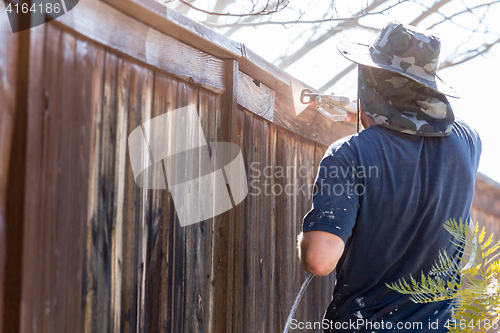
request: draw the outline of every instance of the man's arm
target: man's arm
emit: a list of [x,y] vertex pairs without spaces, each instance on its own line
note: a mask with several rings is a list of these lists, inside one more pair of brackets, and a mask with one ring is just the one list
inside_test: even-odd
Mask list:
[[340,237],[331,233],[322,231],[308,231],[303,233],[301,232],[298,237],[298,245],[299,257],[306,271],[315,275],[316,276],[325,276],[331,273],[336,266],[338,261],[342,255],[344,250],[344,242]]

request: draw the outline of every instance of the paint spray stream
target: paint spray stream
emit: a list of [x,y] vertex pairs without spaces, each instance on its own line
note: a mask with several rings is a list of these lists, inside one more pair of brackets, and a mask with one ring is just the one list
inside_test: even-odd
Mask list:
[[314,276],[313,274],[309,274],[302,285],[300,290],[291,309],[283,330],[283,333],[287,333],[289,330],[291,322],[294,316],[297,309],[299,303],[301,299],[304,294],[306,289]]

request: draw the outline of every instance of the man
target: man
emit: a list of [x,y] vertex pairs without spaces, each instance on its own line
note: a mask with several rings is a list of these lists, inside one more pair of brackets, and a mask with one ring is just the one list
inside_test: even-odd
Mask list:
[[450,242],[452,238],[442,225],[449,218],[469,220],[474,190],[475,179],[481,150],[481,142],[476,132],[462,121],[456,121],[446,96],[456,97],[455,91],[443,83],[436,74],[440,43],[436,37],[427,32],[397,23],[389,23],[381,32],[380,36],[371,46],[344,42],[338,46],[343,56],[359,64],[358,112],[365,129],[358,134],[341,139],[330,146],[321,162],[316,181],[312,208],[303,219],[303,232],[299,237],[299,255],[306,271],[319,276],[328,275],[336,266],[337,280],[331,303],[326,311],[323,323],[329,323],[324,332],[446,332],[445,323],[450,317],[450,302],[419,304],[411,302],[408,297],[391,290],[385,286],[402,278],[417,277],[428,272],[443,249],[458,261],[459,254]]

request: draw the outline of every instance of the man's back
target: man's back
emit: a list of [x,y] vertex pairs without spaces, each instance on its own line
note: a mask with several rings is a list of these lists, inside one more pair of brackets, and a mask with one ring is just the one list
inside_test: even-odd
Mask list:
[[[412,303],[407,296],[401,295],[389,289],[384,285],[410,276],[419,277],[422,271],[426,274],[437,259],[439,250],[445,249],[451,255],[456,255],[450,235],[443,227],[443,223],[451,218],[469,220],[474,188],[474,184],[480,153],[480,141],[477,133],[462,122],[456,121],[450,136],[437,138],[414,136],[390,130],[378,125],[372,126],[358,134],[336,142],[328,150],[321,164],[316,184],[313,208],[304,219],[303,231],[317,230],[330,232],[342,238],[345,243],[345,250],[337,266],[337,284],[334,291],[333,299],[324,318],[337,322],[332,328],[344,327],[345,331],[354,332],[352,323],[380,322],[375,328],[372,323],[355,327],[361,332],[390,332],[380,326],[381,321],[395,323],[391,328],[398,330],[397,323],[411,325],[413,329],[401,331],[425,331],[434,332],[445,331],[442,327],[450,316],[446,310],[450,307],[446,302],[432,303],[425,305]],[[438,319],[440,330],[430,329],[429,324],[435,324]]]

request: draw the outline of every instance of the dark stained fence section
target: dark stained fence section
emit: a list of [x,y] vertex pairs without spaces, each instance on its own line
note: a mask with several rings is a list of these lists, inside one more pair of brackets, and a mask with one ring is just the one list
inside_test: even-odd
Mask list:
[[[307,110],[297,115],[290,97],[290,78],[245,48],[170,12],[149,12],[157,3],[146,0],[108,1],[81,0],[77,9],[55,21],[32,29],[29,41],[29,81],[27,99],[27,140],[24,218],[22,233],[22,262],[17,255],[10,258],[22,265],[20,308],[12,310],[22,332],[171,332],[175,333],[280,332],[306,274],[297,257],[296,238],[301,229],[301,219],[311,206],[312,187],[319,163],[329,143],[353,131],[347,124],[326,122],[317,112]],[[232,142],[240,146],[246,171],[249,192],[245,200],[229,211],[199,223],[181,227],[170,189],[143,189],[134,182],[127,136],[150,119],[189,105],[197,109],[206,142]],[[15,102],[14,73],[9,70],[15,62],[4,51],[0,56],[0,75],[7,84],[0,86],[0,127],[8,129],[0,133],[0,224],[3,218],[8,161],[13,129],[12,114]],[[297,321],[319,323],[331,299],[335,280],[333,275],[313,280],[296,312]],[[472,218],[485,221],[491,230],[498,232],[499,213],[495,205],[500,197],[499,190],[479,180]],[[169,171],[181,176],[202,167],[201,157]],[[166,170],[165,164],[148,175],[150,179],[165,179]],[[210,154],[215,164],[219,152],[214,147]],[[198,141],[197,135],[186,133],[186,140]],[[164,35],[163,22],[175,38]],[[172,142],[165,142],[167,151],[173,151]],[[140,22],[151,16],[151,26]],[[117,10],[106,3],[124,7]],[[170,125],[165,132],[177,130]]]
[[[33,96],[43,96],[44,105],[36,105],[43,115],[36,131],[28,133],[31,144],[40,147],[41,153],[29,159],[39,167],[29,169],[30,177],[38,182],[39,191],[29,203],[36,213],[30,215],[30,224],[38,228],[27,251],[37,258],[36,265],[26,271],[36,292],[23,295],[30,305],[22,328],[23,332],[261,332],[280,332],[305,275],[296,254],[296,239],[301,227],[301,219],[310,206],[310,196],[318,162],[326,147],[281,128],[267,119],[236,105],[238,63],[233,60],[219,61],[226,86],[221,94],[189,83],[76,35],[54,23],[48,23],[33,39],[34,46],[44,50],[39,85],[30,87]],[[187,105],[196,105],[207,142],[234,142],[241,147],[248,179],[249,196],[234,209],[200,223],[181,228],[169,190],[142,189],[134,182],[128,148],[128,134],[148,120]],[[303,321],[319,320],[332,292],[333,281],[331,277],[315,279],[298,310],[297,319]],[[148,177],[164,177],[164,170],[158,169]],[[201,161],[191,165],[186,163],[185,168],[199,168]],[[186,140],[198,140],[192,136],[186,135]]]

